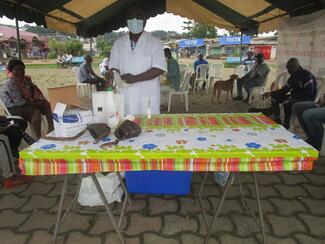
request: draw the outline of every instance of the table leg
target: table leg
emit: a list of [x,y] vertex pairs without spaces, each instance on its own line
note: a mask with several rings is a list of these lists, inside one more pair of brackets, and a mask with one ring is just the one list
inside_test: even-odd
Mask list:
[[200,187],[195,200],[194,205],[195,206],[198,204],[196,203],[200,201],[199,200],[201,197],[201,193],[204,187],[206,179],[209,173],[210,172],[205,172],[204,176],[201,182]]
[[220,202],[219,202],[212,220],[210,224],[208,229],[208,233],[207,235],[204,243],[207,244],[210,237],[212,233],[212,228],[215,221],[220,213],[222,206],[227,195],[228,191],[231,186],[232,180],[233,182],[234,173],[231,172],[228,179],[227,183],[226,183],[224,191],[221,197]]
[[66,193],[68,182],[68,175],[65,175],[63,186],[60,199],[58,212],[57,219],[54,231],[53,239],[53,243],[57,242],[56,241],[59,228],[59,226],[61,222],[61,217],[63,205]]
[[121,184],[123,191],[130,206],[131,204],[132,206],[132,201],[130,197],[129,196],[127,189],[122,178],[120,174],[120,172],[116,172],[117,175]]
[[206,172],[203,178],[198,192],[197,197],[194,203],[194,206],[198,205],[197,204],[197,202],[199,202],[199,206],[202,212],[202,214],[204,222],[206,229],[208,229],[208,223],[205,211],[203,204],[201,195],[203,188],[205,184],[206,179],[208,175],[208,172]]
[[259,221],[257,217],[250,207],[249,206],[246,199],[245,195],[243,191],[243,188],[241,183],[240,174],[241,173],[237,172],[237,177],[238,181],[239,189],[241,196],[241,202],[244,208],[246,208],[249,212],[253,218],[256,224],[260,227],[260,225]]
[[113,213],[112,213],[106,198],[98,181],[95,175],[96,174],[91,174],[91,177],[100,196],[103,202],[107,213],[110,219],[117,234],[122,244],[124,244],[125,243],[119,228],[118,227],[116,223],[114,218]]
[[82,179],[84,176],[84,174],[80,174],[79,177],[77,188],[75,194],[75,195],[69,206],[62,217],[61,220],[60,224],[62,224],[67,216],[71,210],[72,209],[74,208],[78,199],[81,185]]
[[267,243],[266,240],[264,225],[263,215],[262,206],[261,206],[259,190],[258,184],[257,177],[255,172],[253,172],[254,183],[255,187],[256,198],[258,207],[260,221],[260,225],[262,232],[263,243],[265,244]]

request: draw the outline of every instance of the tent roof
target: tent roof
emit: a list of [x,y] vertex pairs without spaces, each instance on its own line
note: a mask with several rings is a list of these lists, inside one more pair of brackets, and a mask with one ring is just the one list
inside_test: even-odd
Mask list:
[[325,8],[325,0],[247,0],[243,1],[233,0],[130,0],[46,0],[2,0],[0,3],[0,16],[5,16],[11,19],[17,17],[19,20],[31,23],[35,22],[40,25],[67,33],[77,34],[86,37],[94,36],[115,30],[126,25],[124,18],[127,9],[135,5],[143,8],[148,18],[166,12],[171,13],[199,21],[200,22],[233,31],[242,31],[245,33],[253,33],[270,31],[276,29],[278,25],[278,18],[284,16],[297,16],[307,14]]

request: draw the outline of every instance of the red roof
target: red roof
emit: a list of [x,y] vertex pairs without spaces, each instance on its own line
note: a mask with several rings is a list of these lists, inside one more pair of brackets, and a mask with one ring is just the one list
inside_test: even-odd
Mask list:
[[[14,28],[4,26],[0,26],[0,40],[7,40],[11,37],[17,38],[16,37],[16,29]],[[24,39],[27,42],[31,42],[34,36],[35,37],[38,39],[39,39],[38,35],[34,33],[29,32],[20,30],[19,32],[20,34],[20,39]]]

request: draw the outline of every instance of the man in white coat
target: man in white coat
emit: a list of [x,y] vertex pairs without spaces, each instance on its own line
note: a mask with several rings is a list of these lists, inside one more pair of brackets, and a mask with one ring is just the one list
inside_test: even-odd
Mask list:
[[111,51],[111,55],[109,65],[110,69],[109,76],[113,76],[112,69],[120,72],[121,78],[129,85],[120,91],[124,96],[125,110],[125,114],[146,114],[148,106],[150,107],[152,115],[160,113],[160,81],[159,76],[166,71],[166,63],[162,44],[159,39],[144,31],[146,20],[143,10],[136,7],[132,7],[127,11],[126,20],[129,31],[126,35],[115,41]]

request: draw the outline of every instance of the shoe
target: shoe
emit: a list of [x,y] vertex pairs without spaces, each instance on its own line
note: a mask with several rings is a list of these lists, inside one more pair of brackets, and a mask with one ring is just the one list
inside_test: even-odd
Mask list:
[[232,99],[236,100],[243,100],[243,97],[241,96],[237,96]]

